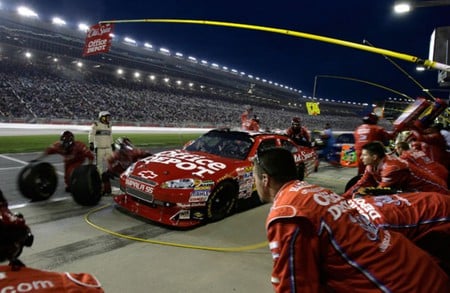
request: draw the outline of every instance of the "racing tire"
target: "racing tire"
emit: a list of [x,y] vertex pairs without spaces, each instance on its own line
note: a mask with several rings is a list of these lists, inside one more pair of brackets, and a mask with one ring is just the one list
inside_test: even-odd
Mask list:
[[207,220],[211,222],[217,221],[222,219],[230,215],[234,210],[236,204],[237,198],[237,189],[234,183],[229,181],[226,181],[219,184],[213,191],[210,195],[207,202],[206,208]]
[[19,172],[18,179],[18,186],[20,191],[23,196],[34,201],[40,201],[45,200],[51,197],[54,193],[57,187],[58,182],[58,178],[54,166],[49,163],[45,162],[32,162],[27,165]]
[[101,199],[101,191],[102,185],[100,176],[97,169],[95,165],[81,165],[74,170],[71,176],[70,183],[71,190],[72,196],[75,202],[83,206],[93,206],[98,204]]
[[306,164],[302,163],[300,164],[296,167],[297,171],[297,179],[301,181],[303,181],[305,177],[305,165]]
[[345,186],[344,192],[345,191],[346,191],[352,187],[354,185],[361,179],[362,175],[361,173],[360,175],[358,175],[350,179]]

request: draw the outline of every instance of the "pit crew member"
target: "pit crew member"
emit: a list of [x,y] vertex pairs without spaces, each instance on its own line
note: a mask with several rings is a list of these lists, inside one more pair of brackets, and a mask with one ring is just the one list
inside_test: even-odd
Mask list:
[[63,273],[40,270],[26,267],[24,263],[18,259],[24,247],[30,247],[33,243],[34,237],[23,216],[19,214],[14,214],[9,210],[7,202],[0,190],[0,263],[8,261],[9,265],[0,265],[0,292],[104,292],[99,281],[93,275],[86,273]]
[[405,192],[428,191],[450,195],[448,190],[446,181],[440,178],[427,173],[423,170],[415,165],[407,162],[394,156],[385,154],[385,149],[382,143],[378,141],[368,143],[362,147],[362,153],[360,159],[366,167],[363,176],[342,195],[346,198],[351,198],[353,193],[363,187],[388,187],[394,190]]
[[137,148],[135,148],[131,141],[128,137],[119,137],[116,141],[116,149],[111,156],[107,157],[107,170],[102,174],[103,190],[103,195],[111,195],[111,184],[110,180],[115,178],[119,176],[123,172],[133,163],[142,158],[144,158],[153,155],[148,151]]
[[70,192],[70,178],[72,173],[74,169],[85,163],[86,159],[88,160],[89,164],[93,164],[94,156],[92,153],[83,142],[79,141],[75,141],[74,134],[70,131],[66,130],[61,133],[59,141],[56,142],[46,149],[43,154],[33,161],[41,160],[43,158],[49,155],[56,154],[63,156],[65,173],[64,171],[65,192]]
[[110,120],[111,116],[110,112],[106,111],[100,111],[98,117],[99,122],[94,122],[91,126],[88,137],[89,146],[91,151],[95,152],[96,165],[100,175],[106,170],[106,163],[107,157],[111,155],[115,147],[113,143],[112,128]]
[[393,139],[393,134],[385,130],[382,126],[378,125],[378,117],[375,113],[371,113],[363,117],[363,123],[354,130],[355,149],[358,162],[358,174],[364,174],[365,166],[360,159],[363,145],[373,141],[381,141],[385,145],[389,144],[389,140]]
[[344,209],[340,202],[347,202],[342,197],[330,190],[302,181],[296,180],[296,169],[294,159],[289,151],[279,148],[274,148],[261,152],[255,157],[253,175],[258,193],[262,202],[273,202],[266,223],[267,235],[273,260],[272,283],[276,292],[421,292],[433,291],[444,292],[450,289],[450,279],[430,255],[416,246],[401,233],[378,228],[375,223],[357,209]]
[[286,135],[292,139],[296,144],[304,146],[311,146],[311,138],[307,128],[304,126],[302,126],[302,122],[300,118],[298,117],[293,117],[291,122],[291,126],[287,129],[286,130]]

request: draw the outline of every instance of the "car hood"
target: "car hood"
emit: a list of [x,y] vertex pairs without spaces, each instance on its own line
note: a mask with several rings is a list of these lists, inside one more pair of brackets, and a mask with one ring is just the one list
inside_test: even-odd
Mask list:
[[248,161],[244,161],[222,157],[201,152],[191,152],[184,150],[170,150],[157,153],[149,157],[137,161],[131,174],[128,174],[136,178],[140,178],[152,181],[157,184],[164,182],[168,180],[190,178],[205,180],[212,180],[216,181],[225,176],[231,176],[244,167],[250,165]]

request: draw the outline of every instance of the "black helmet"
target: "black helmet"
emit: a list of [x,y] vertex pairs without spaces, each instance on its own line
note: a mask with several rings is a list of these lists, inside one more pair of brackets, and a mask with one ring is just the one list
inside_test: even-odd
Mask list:
[[71,131],[67,131],[67,130],[62,132],[60,137],[60,141],[62,145],[65,150],[69,150],[72,146],[74,142],[74,135]]
[[300,127],[301,125],[301,119],[298,117],[293,117],[291,123],[292,126],[295,127]]
[[0,189],[0,263],[8,259],[12,265],[17,265],[22,263],[17,259],[21,253],[24,246],[30,247],[33,243],[34,237],[31,232],[30,228],[26,225],[25,220],[21,214],[14,214],[9,210],[7,201],[3,196],[3,194]]

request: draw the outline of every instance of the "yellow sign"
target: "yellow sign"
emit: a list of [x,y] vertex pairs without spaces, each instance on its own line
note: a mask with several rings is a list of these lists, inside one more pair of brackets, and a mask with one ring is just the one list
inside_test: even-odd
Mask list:
[[306,104],[307,110],[309,115],[320,115],[320,112],[319,103],[315,102],[306,102]]

